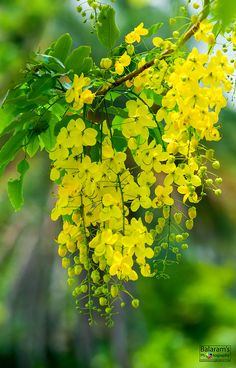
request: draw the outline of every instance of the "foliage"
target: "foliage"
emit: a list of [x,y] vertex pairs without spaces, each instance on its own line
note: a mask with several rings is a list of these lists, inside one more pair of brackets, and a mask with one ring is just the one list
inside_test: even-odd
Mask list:
[[[1,111],[2,120],[1,135],[6,140],[0,151],[0,169],[2,173],[22,149],[25,158],[17,166],[21,178],[8,182],[9,199],[17,211],[23,203],[22,192],[23,177],[28,167],[28,160],[40,150],[46,150],[52,162],[50,178],[57,184],[56,203],[51,215],[53,221],[62,216],[63,228],[57,238],[59,254],[62,258],[62,266],[68,270],[68,283],[80,311],[88,313],[89,323],[93,323],[93,313],[97,312],[106,318],[107,324],[111,325],[114,306],[117,301],[124,307],[124,295],[129,294],[133,308],[139,307],[139,300],[134,297],[127,288],[127,282],[137,280],[140,274],[145,277],[168,278],[167,267],[180,261],[182,252],[188,248],[187,239],[196,217],[196,206],[210,189],[218,197],[221,193],[220,185],[223,180],[214,173],[220,166],[213,149],[206,148],[207,141],[220,141],[219,113],[226,104],[224,93],[231,91],[233,67],[221,50],[215,48],[217,37],[223,31],[223,27],[213,27],[216,14],[213,1],[205,1],[203,7],[186,22],[184,32],[173,31],[173,37],[165,40],[157,35],[161,24],[155,24],[148,31],[142,22],[126,35],[122,44],[113,48],[120,34],[115,22],[115,10],[109,5],[103,5],[91,0],[87,4],[91,12],[90,18],[97,33],[98,39],[109,52],[97,66],[93,60],[90,46],[81,45],[71,51],[72,41],[70,34],[64,34],[43,53],[37,53],[27,65],[21,80],[6,96]],[[208,45],[208,53],[200,53],[196,47],[189,52],[184,51],[184,45],[192,36]],[[236,36],[233,24],[228,24],[227,41],[235,45]],[[152,48],[140,53],[140,42],[151,37]],[[80,5],[77,10],[87,17]],[[172,18],[169,23],[175,24],[177,20]],[[222,19],[219,24],[225,25],[226,20]],[[194,2],[193,8],[199,8]]]

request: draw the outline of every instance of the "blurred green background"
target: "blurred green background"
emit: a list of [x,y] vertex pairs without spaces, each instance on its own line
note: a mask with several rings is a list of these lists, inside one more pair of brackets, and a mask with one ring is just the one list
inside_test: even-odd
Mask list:
[[[25,205],[21,213],[14,213],[7,199],[6,184],[9,177],[14,176],[14,162],[0,183],[0,367],[41,368],[63,368],[67,367],[92,368],[166,368],[211,367],[211,363],[199,363],[199,344],[226,344],[232,346],[232,363],[214,363],[218,367],[236,367],[236,288],[235,284],[236,236],[236,158],[235,110],[224,110],[221,117],[223,140],[215,146],[222,165],[219,175],[223,177],[223,196],[216,199],[211,195],[200,205],[195,228],[191,236],[191,245],[181,264],[169,268],[170,280],[142,279],[136,283],[133,292],[141,301],[141,307],[136,311],[128,307],[115,317],[115,325],[111,330],[98,321],[97,327],[88,327],[86,317],[79,315],[75,308],[74,301],[66,284],[66,271],[62,270],[53,239],[58,232],[60,224],[53,223],[48,219],[52,205],[52,187],[49,180],[49,161],[44,153],[33,159],[25,184]],[[98,61],[106,52],[99,44],[89,25],[84,24],[75,10],[77,3],[66,0],[1,0],[0,7],[0,100],[4,96],[8,88],[16,82],[21,68],[26,62],[32,51],[42,51],[56,38],[66,31],[72,34],[75,46],[82,44],[91,44],[94,58]],[[142,21],[148,27],[160,20],[166,24],[160,31],[161,36],[170,36],[173,30],[168,24],[168,16],[175,16],[181,3],[177,1],[159,0],[116,0],[117,20],[123,36]]]

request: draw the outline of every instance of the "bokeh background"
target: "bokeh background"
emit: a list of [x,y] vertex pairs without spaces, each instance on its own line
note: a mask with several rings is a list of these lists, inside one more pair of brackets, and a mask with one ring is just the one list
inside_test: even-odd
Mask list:
[[[98,321],[98,326],[89,328],[85,317],[78,314],[70,291],[66,284],[66,271],[61,268],[54,239],[61,225],[50,222],[49,216],[52,205],[52,188],[49,178],[49,162],[46,154],[42,154],[32,160],[25,184],[25,205],[21,213],[14,213],[6,194],[7,179],[14,175],[14,162],[0,182],[0,367],[39,368],[168,368],[211,367],[211,363],[199,363],[199,344],[226,344],[232,346],[232,363],[214,363],[218,367],[236,367],[236,271],[236,138],[234,100],[221,114],[223,140],[217,144],[217,155],[222,164],[219,175],[223,177],[223,194],[220,199],[210,195],[200,206],[195,228],[191,236],[190,246],[181,264],[169,268],[170,280],[142,279],[136,283],[133,293],[142,300],[138,311],[127,306],[115,319],[115,325],[111,330]],[[78,3],[67,0],[0,0],[0,100],[4,97],[7,90],[17,81],[21,67],[25,65],[33,50],[42,51],[56,38],[66,31],[72,34],[75,45],[91,43],[94,58],[98,61],[107,52],[98,43],[89,25],[83,23],[75,8]],[[181,2],[166,0],[116,0],[117,20],[123,36],[143,20],[147,27],[161,20],[165,25],[160,31],[160,36],[170,36],[173,30],[168,24],[168,18],[177,14]]]

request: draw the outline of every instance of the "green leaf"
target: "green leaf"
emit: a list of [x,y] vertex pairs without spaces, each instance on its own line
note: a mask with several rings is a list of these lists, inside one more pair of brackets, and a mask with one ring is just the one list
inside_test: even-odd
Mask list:
[[39,118],[35,111],[26,111],[28,112],[21,113],[16,116],[3,130],[1,133],[2,135],[15,131],[15,132],[24,129],[28,124],[28,126],[32,126],[33,125],[35,120]]
[[13,109],[15,118],[16,114],[35,109],[37,106],[37,102],[36,104],[35,99],[31,100],[29,100],[27,99],[27,95],[23,95],[13,98],[11,98],[6,101],[4,106],[8,106],[10,105]]
[[115,129],[112,138],[113,144],[115,149],[120,152],[124,151],[127,147],[127,140],[119,130]]
[[43,54],[36,54],[41,61],[45,64],[49,65],[52,64],[52,65],[55,64],[59,66],[63,69],[65,69],[65,65],[57,58],[51,55]]
[[66,61],[66,69],[69,70],[73,70],[75,73],[80,74],[81,74],[81,68],[82,70],[85,66],[84,63],[86,58],[88,58],[91,52],[91,47],[87,46],[79,46],[78,48],[74,49]]
[[23,193],[23,179],[25,175],[25,174],[29,168],[29,166],[28,162],[24,159],[18,164],[17,169],[18,173],[21,174],[19,178],[14,180],[10,179],[8,183],[8,196],[11,203],[16,212],[17,211],[22,207],[22,206],[24,202]]
[[123,109],[118,107],[112,106],[111,106],[106,109],[106,112],[113,115],[122,117],[123,118],[127,118],[128,116],[128,112]]
[[27,133],[28,132],[23,130],[18,132],[13,136],[4,144],[0,151],[0,168],[3,166],[5,166],[14,159],[14,158],[16,154],[21,148],[23,144],[24,138],[26,137]]
[[14,117],[14,113],[11,111],[13,110],[12,106],[5,106],[0,109],[0,134],[2,134],[7,127],[11,124],[12,118]]
[[21,173],[21,177],[22,175],[23,177],[29,168],[29,165],[27,161],[24,158],[17,166],[17,170],[20,175]]
[[119,38],[120,32],[115,22],[115,10],[109,5],[104,5],[101,10],[98,17],[97,30],[97,35],[99,40],[102,45],[109,49],[110,49],[114,46],[117,39]]
[[97,145],[93,146],[92,146],[90,150],[90,154],[91,160],[92,162],[96,162],[99,161],[99,146]]
[[56,143],[56,137],[54,133],[55,127],[58,120],[56,117],[57,116],[52,116],[52,117],[49,123],[49,128],[44,132],[40,134],[39,138],[46,150],[48,151],[52,150]]
[[31,87],[31,91],[28,96],[28,97],[30,100],[42,95],[43,94],[44,94],[54,87],[55,79],[50,76],[48,76],[44,75],[32,83]]
[[155,103],[156,104],[159,106],[163,105],[161,104],[163,96],[161,95],[156,94],[153,90],[145,89],[144,92],[148,99],[152,99]]
[[160,129],[156,128],[149,129],[149,130],[151,137],[153,137],[155,140],[157,144],[162,144],[161,126],[160,124],[159,128],[160,126]]
[[105,100],[114,102],[117,98],[121,97],[121,93],[120,92],[112,91],[112,90],[108,92],[105,96]]
[[26,147],[26,149],[25,149],[28,154],[31,158],[36,154],[39,148],[39,140],[37,135],[36,135],[32,137]]
[[122,128],[122,124],[124,120],[123,118],[117,115],[117,117],[116,115],[112,121],[112,127],[115,129],[121,130]]
[[231,23],[234,19],[236,16],[236,2],[231,0],[218,0],[216,8],[216,14],[219,20],[221,20],[224,27],[225,27]]
[[85,58],[84,59],[82,65],[77,67],[77,74],[86,73],[87,73],[92,69],[93,63],[93,59],[91,57],[87,57]]
[[63,63],[64,63],[70,51],[72,44],[72,39],[69,33],[65,33],[57,40],[52,51],[51,50],[50,55],[58,59]]
[[154,24],[149,28],[148,33],[145,37],[144,35],[144,38],[147,38],[157,33],[159,29],[163,26],[163,23],[161,22]]

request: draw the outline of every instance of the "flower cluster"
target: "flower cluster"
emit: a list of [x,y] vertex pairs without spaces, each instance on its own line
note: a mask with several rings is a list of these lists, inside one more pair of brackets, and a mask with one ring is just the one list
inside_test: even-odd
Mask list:
[[[220,111],[227,104],[223,93],[231,90],[229,76],[233,70],[226,57],[218,50],[215,55],[201,54],[195,47],[185,58],[174,52],[175,47],[170,41],[154,37],[156,60],[147,68],[142,68],[148,55],[139,57],[128,52],[128,48],[148,33],[142,23],[125,37],[127,50],[113,60],[106,58],[102,60],[100,66],[107,73],[122,75],[131,62],[139,73],[133,73],[131,78],[126,81],[126,94],[115,85],[115,96],[111,86],[110,97],[100,99],[89,89],[93,82],[83,75],[74,77],[73,85],[66,93],[66,101],[73,104],[72,117],[68,124],[61,129],[55,146],[50,155],[52,162],[51,179],[57,183],[56,203],[51,215],[53,220],[63,218],[63,228],[57,238],[58,252],[62,259],[62,266],[68,270],[68,282],[72,287],[80,309],[88,310],[92,321],[92,311],[104,312],[108,319],[112,314],[115,300],[119,299],[123,306],[123,292],[131,295],[133,306],[138,306],[138,302],[126,288],[125,282],[137,280],[139,276],[166,276],[166,266],[181,259],[181,251],[187,249],[188,231],[192,229],[196,215],[196,205],[210,189],[218,196],[221,192],[218,186],[222,180],[212,170],[221,166],[214,156],[214,151],[205,147],[205,141],[218,141],[220,137],[218,121]],[[196,39],[208,42],[212,26],[204,20],[196,34]],[[95,109],[95,118],[91,119],[84,105],[92,104],[100,108],[102,118],[97,118]],[[173,54],[165,60],[159,57],[166,50],[172,49]],[[114,97],[122,96],[121,102],[113,102]]]

